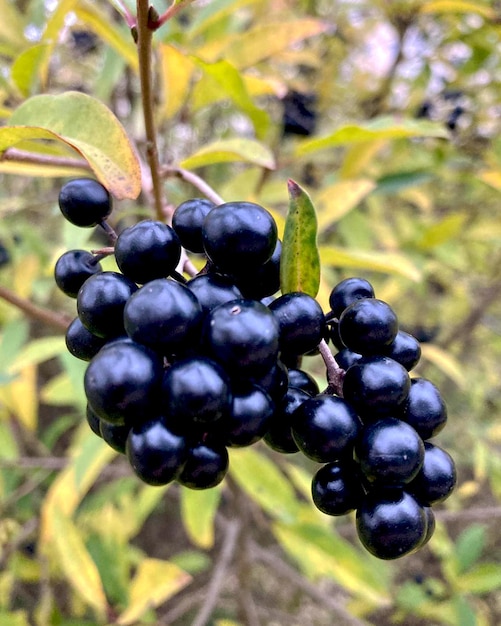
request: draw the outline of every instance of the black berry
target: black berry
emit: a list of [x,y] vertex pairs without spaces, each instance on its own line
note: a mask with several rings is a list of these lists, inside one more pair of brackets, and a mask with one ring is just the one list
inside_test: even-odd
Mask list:
[[59,196],[59,206],[62,213],[67,220],[73,224],[80,227],[94,227],[108,217],[112,210],[112,203],[110,194],[104,186],[96,180],[88,178],[73,179],[67,183],[61,188]]

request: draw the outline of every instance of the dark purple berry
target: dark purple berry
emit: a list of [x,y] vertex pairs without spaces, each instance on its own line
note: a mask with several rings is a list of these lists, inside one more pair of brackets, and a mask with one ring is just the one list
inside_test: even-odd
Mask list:
[[409,491],[423,504],[430,505],[442,502],[450,496],[457,482],[457,474],[455,464],[450,454],[440,447],[425,441],[424,461],[421,469],[412,482],[408,486]]
[[248,384],[234,391],[232,403],[229,413],[220,420],[215,427],[215,432],[225,445],[232,447],[242,447],[251,445],[261,439],[267,432],[275,407],[271,397],[262,389],[256,385]]
[[105,344],[106,340],[91,333],[82,323],[79,317],[76,317],[70,324],[66,330],[65,339],[67,349],[76,358],[86,361],[90,361]]
[[235,275],[235,280],[242,293],[244,298],[260,300],[266,297],[269,297],[279,291],[280,287],[280,263],[282,247],[281,241],[277,240],[276,246],[271,258],[267,262],[250,272],[242,271],[237,275]]
[[398,331],[398,320],[394,312],[388,304],[375,298],[365,298],[356,301],[343,311],[339,319],[339,334],[344,345],[353,351],[363,355],[380,354],[395,338]]
[[430,380],[423,378],[412,378],[411,385],[407,401],[400,415],[401,419],[413,426],[423,439],[428,439],[438,434],[445,426],[447,419],[447,411],[445,403],[437,387]]
[[207,215],[216,205],[207,199],[195,198],[186,201],[181,204],[175,209],[172,220],[172,226],[179,238],[183,247],[190,252],[199,253],[204,253],[202,234],[202,227],[204,220]]
[[326,464],[317,471],[312,480],[312,498],[315,505],[319,510],[328,515],[337,516],[344,515],[354,510],[360,505],[364,492],[356,466],[350,459]]
[[196,296],[201,306],[204,313],[208,313],[217,306],[226,302],[242,298],[242,294],[238,288],[229,277],[220,274],[212,273],[202,274],[197,276],[188,281],[186,285]]
[[383,350],[383,354],[392,358],[404,366],[407,371],[411,370],[416,366],[420,359],[421,355],[421,348],[419,343],[415,337],[405,331],[399,330],[394,340],[387,346]]
[[323,337],[325,329],[325,319],[322,309],[316,300],[307,294],[300,292],[295,292],[281,295],[268,306],[278,320],[280,327],[280,349],[288,354],[297,355],[303,355],[317,347]]
[[306,392],[311,396],[314,396],[320,393],[319,387],[313,376],[301,369],[293,368],[288,368],[289,380],[289,386],[298,388]]
[[183,468],[177,479],[180,484],[191,489],[199,490],[211,488],[217,486],[224,478],[227,472],[229,463],[228,451],[224,445],[216,441],[211,441],[210,438],[196,444],[189,449],[188,456]]
[[125,454],[127,440],[130,430],[130,425],[126,424],[112,424],[101,419],[100,426],[100,433],[103,440],[114,450],[121,454]]
[[343,311],[350,305],[357,300],[365,298],[374,298],[375,296],[373,287],[369,282],[362,278],[352,277],[343,280],[332,289],[329,299],[329,303],[333,317],[339,319]]
[[100,428],[101,422],[99,417],[92,409],[87,402],[86,411],[86,420],[92,432],[98,436],[102,437]]
[[54,270],[54,275],[55,281],[60,290],[69,297],[76,298],[79,290],[83,284],[89,277],[102,271],[102,267],[91,252],[78,249],[68,251],[62,254],[56,262]]
[[294,387],[289,387],[286,394],[281,401],[277,403],[275,411],[270,421],[268,430],[263,439],[266,444],[271,448],[279,452],[288,454],[297,452],[299,449],[292,435],[291,426],[292,413],[305,401],[309,399],[311,395],[301,389]]
[[343,348],[336,354],[334,356],[335,359],[340,368],[346,371],[353,365],[359,361],[363,358],[360,354],[353,351],[347,348]]
[[67,220],[73,224],[80,227],[93,227],[100,223],[108,217],[112,210],[112,202],[110,194],[104,186],[96,180],[88,178],[79,178],[67,182],[61,189],[59,195],[59,206],[62,213]]

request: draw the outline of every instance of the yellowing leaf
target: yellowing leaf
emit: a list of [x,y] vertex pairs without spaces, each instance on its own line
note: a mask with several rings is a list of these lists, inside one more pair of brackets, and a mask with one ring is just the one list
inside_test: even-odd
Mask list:
[[501,170],[488,170],[480,173],[479,176],[480,180],[498,190],[501,190]]
[[106,186],[117,199],[136,198],[139,194],[141,186],[141,176],[138,158],[120,122],[106,106],[96,99],[83,93],[70,91],[59,95],[41,95],[28,99],[14,112],[9,121],[10,125],[0,128],[0,153],[24,140],[55,140],[63,142],[78,152],[88,163],[101,183]]
[[435,1],[427,2],[420,7],[420,12],[425,14],[432,13],[446,13],[450,12],[459,13],[477,13],[488,19],[495,19],[496,15],[495,10],[487,6],[477,3],[458,0],[437,0]]
[[320,262],[317,244],[317,219],[315,209],[308,194],[294,181],[288,180],[289,208],[286,220],[282,246],[280,265],[280,282],[282,293],[301,291],[313,297],[317,296],[320,280]]
[[199,491],[186,488],[181,491],[181,513],[184,527],[190,539],[193,544],[205,549],[211,548],[214,543],[214,523],[215,517],[221,496],[221,488],[215,488]]
[[468,382],[463,368],[458,360],[450,354],[436,345],[428,343],[421,344],[422,358],[432,363],[456,383],[460,388],[464,388]]
[[16,378],[6,385],[0,387],[0,402],[4,404],[9,410],[12,415],[29,431],[35,432],[37,427],[38,411],[37,382],[36,367],[32,366],[27,366],[17,373]]
[[93,607],[100,617],[104,618],[106,611],[106,599],[97,568],[86,548],[82,536],[70,518],[65,516],[63,512],[56,508],[53,512],[54,530],[53,543],[58,562],[63,570],[68,581],[79,595],[89,606]]
[[182,161],[181,166],[187,169],[192,169],[223,162],[234,162],[241,161],[251,163],[269,169],[275,169],[275,163],[273,155],[269,149],[260,142],[250,139],[233,138],[233,139],[220,140],[211,143],[198,150],[193,154]]
[[36,365],[59,355],[66,351],[66,346],[64,337],[60,336],[51,336],[32,340],[19,352],[9,368],[9,372],[17,372],[29,365]]
[[25,45],[25,41],[22,35],[24,28],[24,21],[22,18],[22,13],[16,4],[8,0],[0,0],[0,13],[1,17],[0,22],[0,41],[6,41],[12,48],[17,50]]
[[446,217],[439,222],[428,227],[423,234],[420,240],[417,242],[419,247],[423,249],[429,249],[447,242],[456,237],[461,233],[464,224],[467,218],[466,214],[457,213]]
[[416,137],[427,137],[444,138],[448,137],[447,132],[441,124],[425,120],[403,119],[388,116],[374,119],[362,124],[350,124],[342,126],[329,135],[304,141],[298,144],[295,155],[300,156],[314,152],[339,146],[384,139],[396,139]]
[[318,214],[318,223],[319,231],[323,231],[340,219],[359,204],[361,200],[369,194],[376,186],[375,182],[368,179],[356,179],[352,180],[343,180],[324,188],[315,198],[315,204]]
[[334,267],[346,267],[356,269],[364,269],[368,271],[374,271],[403,276],[414,281],[419,281],[421,278],[421,271],[406,257],[397,253],[391,253],[346,249],[333,246],[320,246],[320,254],[322,265],[328,265]]
[[179,111],[186,100],[190,87],[192,77],[195,66],[192,60],[175,47],[167,44],[160,44],[159,49],[161,72],[163,83],[164,114],[166,118],[171,118]]
[[38,71],[48,47],[47,43],[42,43],[31,47],[21,53],[16,59],[11,68],[11,77],[22,95],[26,97],[31,94],[36,84]]
[[40,164],[16,161],[0,160],[0,173],[22,176],[26,177],[27,179],[32,178],[50,177],[63,178],[88,176],[89,172],[87,168],[70,167],[46,164]]
[[179,591],[191,581],[191,576],[172,563],[158,559],[146,558],[140,562],[135,576],[130,585],[130,601],[128,606],[115,622],[121,626],[128,626],[136,622],[148,609],[157,607]]

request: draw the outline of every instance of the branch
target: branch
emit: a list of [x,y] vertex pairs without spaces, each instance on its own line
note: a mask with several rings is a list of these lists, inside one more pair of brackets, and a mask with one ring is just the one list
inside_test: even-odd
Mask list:
[[323,338],[318,347],[322,358],[326,367],[328,387],[324,393],[334,393],[337,395],[342,397],[343,387],[344,370],[339,366],[331,352],[325,340]]
[[176,16],[184,7],[191,3],[192,0],[174,0],[174,1],[165,12],[161,15],[150,18],[149,25],[149,29],[156,30],[169,20]]
[[56,328],[58,331],[65,332],[72,320],[68,315],[55,313],[49,309],[44,308],[34,304],[26,299],[22,298],[4,286],[0,286],[0,298],[14,306],[26,314],[30,318]]
[[150,25],[151,15],[148,0],[137,0],[137,45],[143,116],[144,120],[146,141],[146,154],[151,176],[152,188],[155,210],[157,216],[159,220],[163,219],[162,187],[159,172],[159,161],[153,108],[152,67],[152,40],[153,32]]
[[224,200],[207,182],[197,175],[185,169],[178,167],[172,167],[166,166],[161,171],[161,175],[165,177],[177,177],[192,185],[206,197],[217,205],[224,203]]
[[40,165],[44,165],[56,167],[66,167],[90,170],[90,165],[83,159],[68,157],[60,157],[49,155],[39,154],[13,148],[9,148],[0,156],[0,160]]

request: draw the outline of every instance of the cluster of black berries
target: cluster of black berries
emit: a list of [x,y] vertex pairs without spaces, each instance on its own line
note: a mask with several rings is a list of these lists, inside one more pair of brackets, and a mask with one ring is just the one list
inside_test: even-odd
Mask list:
[[[313,502],[325,514],[340,515],[356,510],[359,537],[370,552],[382,558],[396,558],[426,543],[434,529],[431,505],[448,497],[455,483],[455,467],[448,453],[427,441],[445,425],[446,409],[438,391],[429,381],[408,375],[420,357],[418,342],[398,329],[396,316],[387,304],[375,298],[371,285],[362,279],[346,279],[333,289],[327,317],[316,300],[301,291],[279,295],[281,245],[274,220],[266,209],[249,201],[218,204],[195,198],[177,206],[171,227],[159,221],[144,220],[120,232],[112,248],[120,272],[102,271],[99,255],[77,249],[64,253],[55,264],[55,281],[62,291],[76,300],[78,314],[66,333],[67,348],[75,357],[89,361],[83,382],[88,403],[87,419],[92,430],[116,450],[126,455],[135,473],[148,484],[160,485],[175,481],[194,490],[214,487],[222,481],[228,469],[228,447],[243,447],[262,440],[271,448],[284,454],[299,451],[322,465],[312,480]],[[59,204],[65,217],[78,226],[104,225],[112,207],[108,192],[98,183],[87,178],[68,182],[61,190]],[[299,366],[302,356],[313,353],[330,338],[339,349],[336,369],[328,374],[340,383],[320,394],[316,381]],[[183,249],[206,256],[206,265],[198,275],[186,281],[177,269]]]

